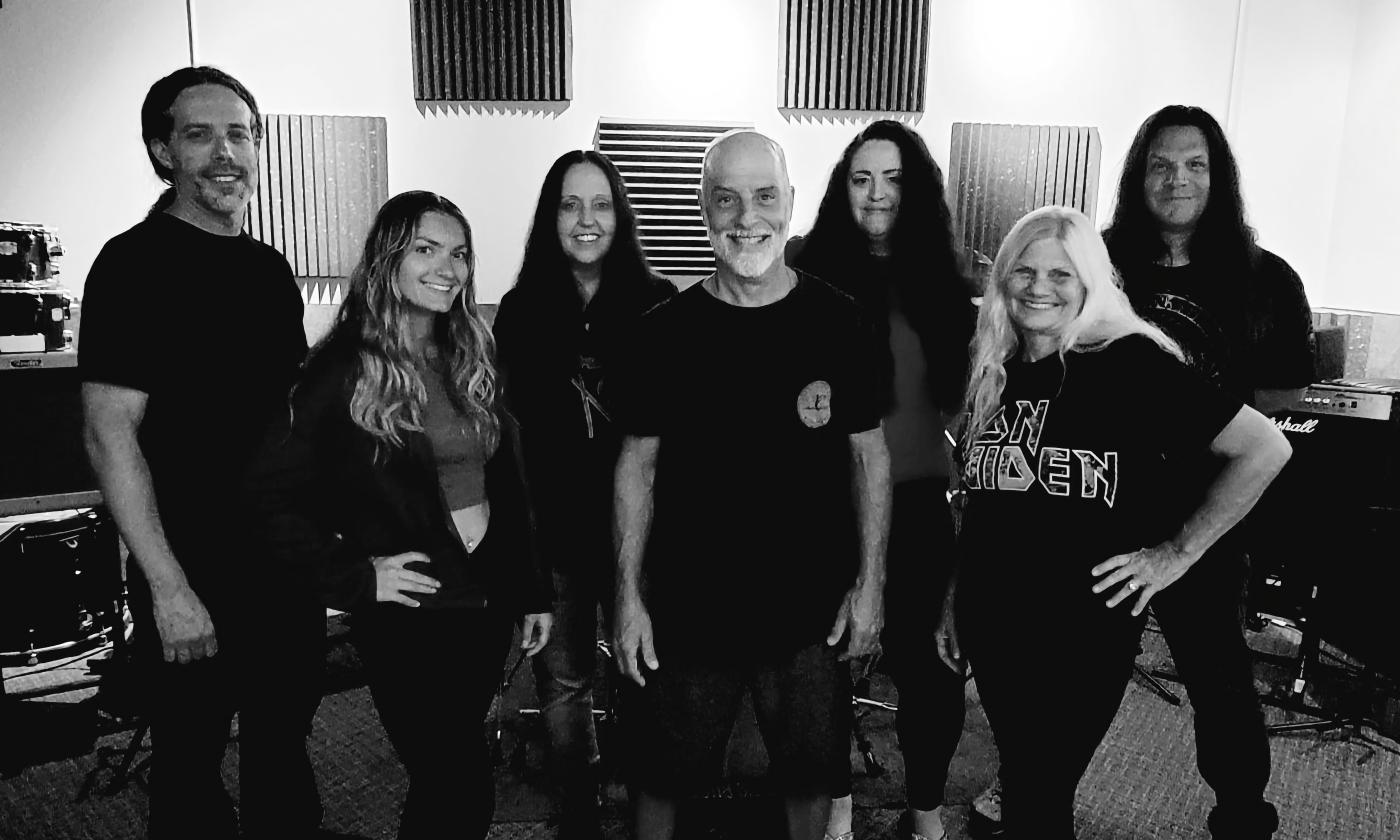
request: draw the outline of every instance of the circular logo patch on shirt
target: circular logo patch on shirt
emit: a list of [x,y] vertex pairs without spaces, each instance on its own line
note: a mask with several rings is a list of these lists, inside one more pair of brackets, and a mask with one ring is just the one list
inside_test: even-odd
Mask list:
[[797,403],[797,408],[800,419],[809,428],[819,428],[825,425],[830,421],[831,413],[831,387],[826,381],[818,380],[812,382],[805,386],[799,395]]

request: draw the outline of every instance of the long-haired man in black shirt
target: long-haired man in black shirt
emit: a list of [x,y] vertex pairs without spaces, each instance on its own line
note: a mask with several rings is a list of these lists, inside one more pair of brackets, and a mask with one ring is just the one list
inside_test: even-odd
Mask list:
[[[1180,342],[1189,362],[1265,415],[1291,402],[1313,379],[1310,309],[1299,277],[1281,258],[1257,245],[1254,231],[1247,223],[1237,164],[1219,123],[1199,107],[1171,105],[1146,119],[1131,145],[1120,180],[1116,210],[1103,236],[1136,310]],[[1242,618],[1248,563],[1238,528],[1172,588],[1153,601],[1153,608],[1193,704],[1199,771],[1217,795],[1208,822],[1213,837],[1241,840],[1270,837],[1279,824],[1276,809],[1264,799],[1271,763],[1268,739],[1252,678],[1252,659],[1243,639]],[[1195,472],[1202,480],[1175,494],[1188,510],[1218,464],[1202,463]]]
[[[284,399],[306,351],[298,292],[285,257],[243,233],[248,206],[257,185],[261,120],[254,98],[239,81],[213,67],[180,68],[151,87],[142,108],[142,138],[156,175],[169,186],[142,222],[108,242],[94,262],[85,287],[85,315],[80,358],[88,453],[108,507],[131,554],[127,578],[135,624],[135,656],[152,743],[149,834],[153,838],[233,838],[238,824],[220,772],[232,715],[240,708],[240,780],[243,835],[297,837],[315,832],[321,808],[304,741],[317,703],[324,613],[305,585],[266,565],[240,537],[245,529],[238,513],[242,472]],[[172,342],[181,333],[195,337],[192,347]]]

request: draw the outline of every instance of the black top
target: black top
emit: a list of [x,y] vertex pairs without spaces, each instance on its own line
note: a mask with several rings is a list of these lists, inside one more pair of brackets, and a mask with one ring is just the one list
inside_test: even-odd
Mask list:
[[352,421],[348,407],[359,373],[358,348],[342,337],[325,344],[310,359],[288,409],[280,413],[250,473],[245,487],[251,510],[250,530],[266,545],[282,579],[311,581],[329,606],[344,610],[362,609],[375,604],[375,575],[369,558],[419,550],[430,558],[430,567],[420,570],[440,580],[442,588],[431,596],[411,595],[430,608],[491,606],[518,613],[549,612],[553,593],[541,576],[526,488],[523,482],[517,430],[511,415],[498,411],[502,438],[485,467],[485,485],[491,513],[488,531],[475,551],[468,554],[452,521],[439,482],[432,446],[423,432],[402,432],[403,446],[383,444]]
[[963,476],[969,494],[960,536],[964,562],[958,593],[1045,615],[1047,609],[1071,622],[1129,610],[1105,611],[1102,596],[1091,593],[1091,568],[1111,556],[1160,543],[1179,531],[1185,516],[1166,503],[1182,453],[1203,451],[1240,410],[1241,402],[1193,372],[1144,337],[1130,335],[1096,352],[1071,352],[1062,360],[1055,354],[1035,362],[1009,361],[1001,411],[968,451]]
[[306,352],[300,296],[287,261],[279,252],[243,234],[231,238],[210,233],[161,212],[109,241],[95,260],[86,282],[80,353],[81,375],[85,381],[108,383],[140,391],[149,397],[138,440],[150,470],[162,525],[173,552],[201,598],[209,599],[208,572],[222,560],[243,561],[232,538],[241,529],[235,508],[240,479],[269,422],[280,409]]
[[646,315],[619,384],[620,424],[628,435],[660,437],[651,532],[644,559],[645,596],[656,634],[658,655],[729,659],[785,654],[823,639],[833,622],[840,599],[853,581],[859,562],[859,538],[851,501],[849,436],[878,427],[887,387],[877,360],[884,351],[875,330],[852,300],[816,278],[798,272],[798,283],[782,300],[749,309],[718,301],[698,283]]
[[627,286],[604,281],[587,306],[572,288],[572,278],[562,278],[563,294],[518,287],[504,295],[493,323],[505,399],[520,422],[528,477],[537,514],[545,563],[555,569],[586,572],[600,580],[611,579],[613,473],[622,436],[614,421],[616,406],[611,379],[622,346],[644,312],[674,293],[674,287],[664,280]]
[[961,408],[969,364],[969,346],[975,326],[977,309],[963,291],[962,278],[937,276],[942,264],[925,253],[905,260],[876,257],[867,251],[845,255],[837,264],[824,264],[822,250],[810,246],[805,236],[793,236],[787,244],[784,255],[789,265],[819,277],[855,299],[874,323],[881,336],[891,348],[882,358],[887,365],[896,365],[890,333],[890,312],[897,307],[918,339],[924,359],[923,373],[931,400],[942,410],[953,413]]
[[1190,365],[1250,404],[1256,390],[1270,388],[1300,388],[1312,383],[1314,375],[1311,341],[1311,313],[1299,276],[1280,257],[1261,249],[1251,277],[1232,276],[1200,261],[1174,267],[1145,264],[1123,268],[1125,289],[1138,313],[1161,328],[1180,343]]

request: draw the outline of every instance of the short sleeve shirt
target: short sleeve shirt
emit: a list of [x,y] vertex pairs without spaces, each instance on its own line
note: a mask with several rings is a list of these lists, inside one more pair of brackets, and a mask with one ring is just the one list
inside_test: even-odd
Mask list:
[[1099,351],[1067,353],[1063,363],[1056,354],[1034,362],[1008,361],[1001,410],[968,450],[963,475],[969,496],[960,539],[966,561],[961,584],[984,597],[1014,600],[1019,608],[1041,610],[1050,605],[1071,617],[1103,613],[1102,597],[1091,593],[1091,568],[1111,556],[1162,542],[1180,530],[1184,516],[1171,500],[1183,454],[1203,452],[1239,411],[1242,402],[1190,369],[1142,336],[1119,339]]
[[820,280],[799,272],[796,286],[782,299],[761,307],[738,307],[717,300],[698,283],[647,314],[617,382],[621,428],[629,435],[660,438],[651,530],[644,560],[646,595],[661,657],[669,650],[692,656],[757,656],[790,652],[824,637],[860,560],[850,475],[850,435],[878,428],[885,399],[879,338],[854,301]]
[[286,410],[286,396],[306,352],[301,299],[285,257],[245,234],[231,237],[212,234],[165,213],[158,213],[108,242],[95,260],[85,286],[79,349],[82,380],[117,385],[145,393],[148,401],[138,439],[150,469],[162,525],[183,568],[197,581],[200,567],[217,554],[237,526],[236,502],[242,475],[275,412]]

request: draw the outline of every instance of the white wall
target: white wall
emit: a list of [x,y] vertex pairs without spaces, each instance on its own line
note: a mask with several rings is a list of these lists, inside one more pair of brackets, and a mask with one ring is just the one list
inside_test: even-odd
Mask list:
[[[1400,276],[1396,268],[1395,251],[1400,235],[1400,115],[1400,4],[1390,0],[1362,0],[1351,75],[1352,85],[1344,124],[1332,223],[1328,267],[1328,303],[1334,307],[1400,313]],[[1311,187],[1311,182],[1301,172],[1297,181]]]
[[140,138],[140,105],[151,83],[189,60],[183,0],[145,0],[117,3],[88,0],[6,0],[0,11],[0,220],[42,222],[56,227],[66,251],[61,279],[71,288],[80,290],[92,260],[108,238],[136,223],[163,188],[149,167]]
[[[455,110],[417,107],[413,101],[409,5],[405,0],[347,5],[339,0],[246,0],[236,3],[196,0],[196,60],[223,66],[250,86],[265,111],[381,115],[388,117],[390,192],[419,188],[437,190],[460,204],[473,225],[478,254],[478,298],[495,302],[514,280],[542,176],[559,153],[591,146],[598,117],[751,122],[786,146],[794,183],[798,185],[798,219],[810,220],[834,159],[855,129],[848,125],[787,122],[776,112],[774,54],[779,24],[777,4],[750,0],[714,0],[704,3],[657,0],[572,0],[574,99],[562,112],[519,113],[491,105]],[[261,22],[276,19],[275,29]]]
[[928,112],[920,127],[940,163],[947,166],[952,122],[1031,123],[1098,126],[1103,147],[1098,220],[1108,220],[1121,162],[1136,129],[1149,114],[1168,103],[1197,104],[1224,118],[1234,43],[1235,3],[1218,0],[1121,0],[1061,0],[1051,3],[1028,0],[933,0]]
[[[1165,103],[1199,104],[1234,126],[1252,215],[1265,245],[1285,255],[1304,275],[1315,305],[1387,305],[1393,292],[1350,286],[1336,299],[1325,275],[1378,256],[1380,238],[1350,236],[1330,220],[1354,206],[1378,207],[1371,167],[1393,155],[1396,115],[1381,108],[1397,85],[1385,46],[1396,43],[1395,4],[1385,0],[1058,0],[933,0],[926,113],[915,119],[939,162],[947,166],[951,123],[965,121],[1096,125],[1103,140],[1099,219],[1107,219],[1123,154],[1140,120]],[[388,118],[390,191],[432,188],[460,202],[477,231],[481,301],[496,301],[513,279],[542,174],[558,153],[590,144],[598,117],[749,121],[785,145],[798,194],[794,230],[809,226],[832,162],[864,117],[783,115],[776,110],[778,0],[572,0],[574,100],[561,109],[521,113],[486,105],[452,110],[418,107],[413,101],[407,0],[194,0],[195,59],[220,66],[247,82],[266,112],[378,115]],[[10,0],[0,11],[0,80],[20,69],[33,92],[0,84],[0,114],[32,95],[31,136],[0,123],[0,169],[64,170],[75,160],[84,165],[58,181],[0,179],[0,217],[15,215],[57,223],[70,249],[66,282],[77,288],[100,242],[134,222],[156,192],[136,136],[136,113],[146,85],[184,60],[184,4],[176,0],[128,0],[120,4],[73,0]],[[70,70],[56,74],[22,69],[54,50],[33,35],[36,28],[59,40]],[[106,115],[92,140],[75,138],[89,111]],[[1337,250],[1345,238],[1352,253],[1340,264]],[[1365,87],[1346,93],[1362,76],[1376,77]],[[1351,62],[1351,43],[1370,45]],[[96,69],[77,58],[100,55]]]
[[1260,244],[1282,256],[1300,274],[1313,305],[1337,305],[1335,284],[1328,283],[1328,254],[1331,243],[1335,184],[1342,164],[1342,140],[1357,32],[1359,2],[1350,0],[1245,0],[1244,28],[1239,52],[1238,79],[1227,130],[1240,166],[1249,219],[1258,231]]

